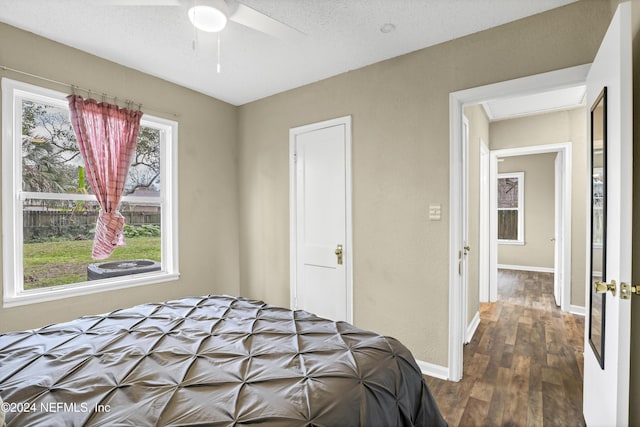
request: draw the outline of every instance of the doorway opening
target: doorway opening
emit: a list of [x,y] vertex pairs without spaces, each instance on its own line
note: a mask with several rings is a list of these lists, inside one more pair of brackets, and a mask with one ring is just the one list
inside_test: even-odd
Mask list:
[[[466,213],[461,211],[464,205],[462,197],[465,193],[461,158],[463,149],[463,125],[464,107],[492,100],[510,98],[584,85],[590,65],[585,65],[570,68],[456,92],[450,94],[450,133],[451,137],[450,152],[450,255],[449,332],[449,380],[458,381],[462,378],[463,366],[463,344],[467,336],[468,314],[463,309],[466,303],[461,300],[468,292],[468,284],[459,273],[458,255],[463,249],[465,245],[463,238],[464,222]],[[571,284],[565,281],[561,294],[567,296],[571,294]],[[490,168],[496,170],[497,155],[494,161],[490,161]],[[559,152],[567,149],[561,145],[553,148]],[[482,242],[477,249],[483,252]],[[490,247],[490,258],[492,252]]]
[[[554,293],[555,303],[564,311],[570,311],[571,293],[571,242],[572,231],[571,227],[572,209],[572,146],[570,142],[563,143],[494,150],[490,151],[489,192],[490,220],[488,238],[490,242],[481,242],[480,246],[489,249],[489,274],[488,289],[480,289],[480,302],[496,302],[498,297],[497,269],[506,262],[499,261],[499,250],[504,248],[499,248],[500,238],[498,215],[498,194],[496,182],[500,174],[500,160],[520,159],[543,154],[555,155],[553,170],[553,191],[548,194],[538,190],[534,201],[536,205],[529,208],[525,205],[524,214],[530,216],[532,212],[543,218],[545,212],[553,205],[553,231],[540,227],[530,227],[525,240],[516,243],[511,252],[520,251],[520,256],[511,257],[511,259],[536,258],[536,253],[547,250],[545,243],[551,244],[553,253]],[[546,269],[520,261],[515,263],[509,262],[511,269],[530,271],[546,271]],[[524,221],[529,225],[544,222],[525,217]],[[534,170],[527,173],[540,172],[534,169],[540,167],[540,162],[528,166]],[[538,256],[543,259],[534,260],[533,264],[547,264],[543,256]],[[538,181],[545,177],[538,176]]]

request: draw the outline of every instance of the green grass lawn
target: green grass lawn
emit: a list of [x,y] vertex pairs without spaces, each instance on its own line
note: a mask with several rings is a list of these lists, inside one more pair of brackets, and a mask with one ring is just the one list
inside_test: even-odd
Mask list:
[[117,248],[110,257],[104,260],[96,261],[91,258],[93,240],[82,240],[24,244],[24,289],[30,289],[87,281],[87,267],[89,263],[141,259],[150,259],[156,261],[161,261],[161,237],[128,237],[126,241],[126,246]]

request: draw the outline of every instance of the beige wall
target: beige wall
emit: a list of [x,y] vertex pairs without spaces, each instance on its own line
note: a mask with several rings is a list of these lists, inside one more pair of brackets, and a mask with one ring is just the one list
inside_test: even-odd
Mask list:
[[469,151],[468,208],[468,231],[469,235],[468,242],[471,249],[468,255],[468,283],[467,326],[479,311],[479,303],[480,297],[479,293],[480,251],[480,232],[479,228],[480,212],[480,140],[484,141],[488,149],[489,139],[489,121],[483,107],[479,105],[473,105],[464,108],[464,114],[469,123]]
[[572,236],[571,243],[572,247],[571,266],[571,304],[577,306],[585,306],[585,274],[586,268],[585,254],[587,214],[585,210],[587,190],[587,144],[586,125],[587,112],[585,107],[561,112],[542,114],[526,117],[492,122],[490,126],[491,150],[571,142],[572,149],[572,217],[571,222]]
[[[555,233],[555,180],[555,163],[556,153],[546,153],[533,155],[506,157],[498,164],[498,173],[519,172],[524,172],[524,245],[498,244],[498,264],[507,265],[554,269],[554,244],[552,239]],[[584,257],[584,251],[581,252]]]
[[[360,69],[242,106],[239,111],[240,279],[242,294],[282,305],[289,304],[288,130],[292,127],[350,114],[353,118],[354,321],[359,326],[395,336],[407,345],[418,359],[447,366],[448,338],[449,144],[449,92],[591,62],[608,24],[611,14],[608,2],[581,1],[555,10]],[[429,203],[441,203],[444,218],[440,221],[428,221]]]
[[[179,121],[179,254],[181,279],[177,281],[6,309],[0,307],[0,331],[30,328],[67,320],[88,313],[98,313],[151,301],[158,301],[190,295],[199,295],[211,293],[239,294],[239,263],[236,167],[236,108],[232,106],[167,82],[115,64],[0,23],[0,64],[59,81],[69,82],[81,87],[142,103],[144,109],[155,115]],[[68,92],[67,88],[3,71],[2,76]],[[156,111],[174,113],[178,116],[162,114]]]

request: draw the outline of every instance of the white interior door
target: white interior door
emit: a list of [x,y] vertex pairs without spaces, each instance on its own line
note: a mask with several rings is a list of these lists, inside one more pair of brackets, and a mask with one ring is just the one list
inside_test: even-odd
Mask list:
[[[629,283],[631,279],[632,169],[632,137],[631,8],[630,1],[619,5],[587,77],[587,105],[592,105],[604,87],[607,88],[607,136],[606,145],[607,166],[606,274],[606,280]],[[630,299],[620,299],[620,291],[614,296],[606,292],[605,302],[604,357],[604,369],[598,362],[588,340],[590,315],[588,309],[585,327],[584,383],[584,417],[588,426],[628,426],[629,400],[630,345]],[[590,297],[592,288],[589,282],[586,295]]]
[[332,320],[352,321],[350,268],[351,264],[350,220],[350,117],[294,128],[290,132],[292,156],[292,237],[295,236],[292,242],[292,305],[294,309],[302,309]]

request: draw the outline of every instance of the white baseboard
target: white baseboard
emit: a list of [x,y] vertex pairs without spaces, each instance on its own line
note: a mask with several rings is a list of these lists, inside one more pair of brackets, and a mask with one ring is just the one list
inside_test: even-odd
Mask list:
[[418,366],[421,370],[422,374],[437,378],[444,380],[449,380],[449,369],[445,367],[420,360],[416,360]]
[[581,306],[571,305],[569,305],[568,311],[573,314],[583,316],[587,315],[586,314],[586,312],[585,307]]
[[472,339],[478,326],[480,323],[480,316],[479,312],[476,312],[473,318],[469,324],[467,328],[466,334],[465,337],[465,344],[469,343]]
[[524,271],[538,272],[547,273],[555,273],[555,268],[542,267],[528,266],[508,265],[502,264],[498,264],[496,268],[501,269],[513,270]]

